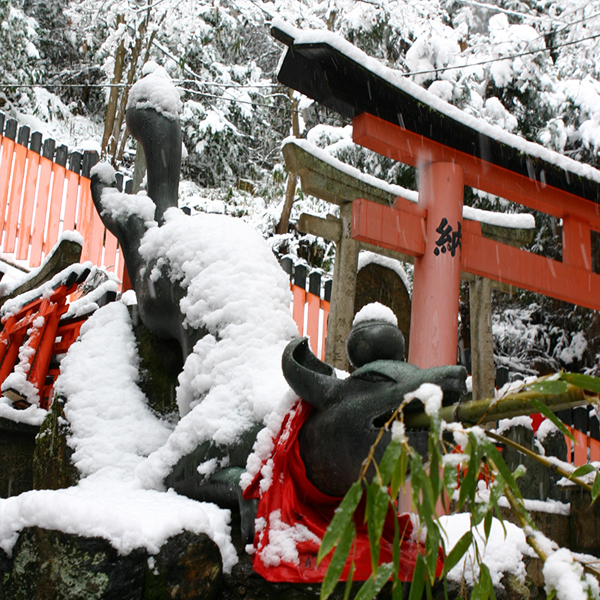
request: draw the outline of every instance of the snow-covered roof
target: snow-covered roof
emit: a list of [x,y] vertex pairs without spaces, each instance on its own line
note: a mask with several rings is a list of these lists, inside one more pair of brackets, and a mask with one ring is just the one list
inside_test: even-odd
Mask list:
[[324,30],[300,30],[277,18],[273,23],[272,35],[290,47],[281,62],[278,77],[279,81],[351,119],[366,112],[439,143],[540,182],[600,204],[600,171],[510,133],[503,129],[466,113],[436,96],[394,70],[366,54],[338,35]]

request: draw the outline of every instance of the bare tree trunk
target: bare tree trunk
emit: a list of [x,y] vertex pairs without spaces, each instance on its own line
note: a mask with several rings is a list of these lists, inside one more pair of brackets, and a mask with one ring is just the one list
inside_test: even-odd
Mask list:
[[150,18],[150,8],[151,4],[149,4],[147,15],[142,21],[138,29],[138,36],[134,47],[132,53],[131,61],[127,79],[127,85],[122,92],[118,113],[114,123],[109,153],[113,155],[113,165],[121,159],[128,135],[125,131],[118,155],[117,148],[125,115],[128,100],[129,90],[134,80],[137,69],[137,65],[139,57],[141,51],[142,41],[148,26]]
[[[110,92],[106,116],[105,125],[102,143],[102,154],[105,155],[107,150],[114,124],[117,107],[117,103],[119,94],[119,89],[118,85],[121,81],[123,71],[125,54],[125,49],[123,41],[119,45],[115,58],[114,76],[112,82],[113,86]],[[117,27],[124,22],[124,17],[120,14],[117,18]]]
[[[276,228],[276,234],[283,234],[287,233],[289,225],[289,220],[294,200],[297,180],[297,174],[294,172],[289,172],[287,182],[285,200],[280,220]],[[293,91],[289,89],[289,95],[292,102],[292,129],[294,137],[298,138],[300,134],[299,131],[298,102],[293,96]]]

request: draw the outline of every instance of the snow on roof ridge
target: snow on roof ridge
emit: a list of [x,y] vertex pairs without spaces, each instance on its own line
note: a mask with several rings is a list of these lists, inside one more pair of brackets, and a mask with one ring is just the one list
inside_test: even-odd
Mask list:
[[301,30],[281,19],[274,19],[272,25],[291,37],[295,44],[305,44],[326,43],[374,74],[432,108],[462,124],[499,142],[510,146],[528,156],[540,159],[569,172],[600,184],[600,171],[589,165],[582,163],[537,144],[524,139],[484,120],[469,114],[441,99],[405,77],[398,71],[386,66],[375,58],[370,56],[340,36],[328,30]]
[[[401,197],[414,203],[418,203],[418,192],[403,187],[395,184],[391,184],[374,176],[364,173],[358,169],[347,164],[334,157],[325,150],[314,145],[307,140],[291,136],[283,140],[282,147],[290,143],[295,144],[308,153],[329,165],[356,179],[397,197]],[[532,214],[526,213],[513,214],[490,211],[463,206],[463,217],[467,219],[501,227],[531,229],[535,228],[535,218]]]

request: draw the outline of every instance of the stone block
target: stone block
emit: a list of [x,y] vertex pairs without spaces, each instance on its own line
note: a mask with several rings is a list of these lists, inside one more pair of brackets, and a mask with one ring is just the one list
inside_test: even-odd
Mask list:
[[394,271],[384,266],[374,263],[369,263],[358,272],[357,279],[354,312],[355,314],[366,305],[373,302],[378,302],[390,308],[398,319],[398,326],[405,338],[405,355],[408,356],[411,310],[411,300],[405,285],[399,275]]
[[222,563],[218,547],[207,535],[184,532],[168,540],[156,556],[149,556],[145,549],[136,549],[124,557],[104,539],[99,537],[89,538],[31,526],[21,532],[10,559],[0,552],[0,597],[15,600],[126,600],[211,600],[218,598],[222,576]]
[[33,458],[35,447],[35,438],[39,430],[39,427],[16,422],[5,418],[0,418],[0,497],[5,498],[18,495],[23,492],[33,489]]

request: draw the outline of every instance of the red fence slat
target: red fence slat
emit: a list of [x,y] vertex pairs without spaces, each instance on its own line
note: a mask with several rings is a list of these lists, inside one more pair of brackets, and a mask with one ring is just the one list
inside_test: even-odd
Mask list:
[[29,264],[33,267],[37,267],[41,264],[47,209],[50,191],[53,162],[44,156],[40,156],[40,166],[38,192],[36,200],[33,230],[31,238],[31,250]]
[[75,223],[79,190],[79,184],[80,178],[78,174],[68,169],[66,173],[67,185],[67,189],[65,201],[65,208],[63,222],[63,231],[71,231],[75,229]]
[[33,212],[35,201],[39,170],[40,154],[35,151],[30,149],[27,156],[28,164],[23,201],[23,208],[18,233],[17,260],[26,260],[28,256],[31,237],[31,231]]
[[15,141],[5,136],[2,139],[2,160],[0,164],[0,219],[4,220],[8,195],[10,178],[14,154]]
[[53,169],[53,175],[54,173],[52,192],[48,213],[48,226],[46,238],[43,248],[45,254],[47,254],[52,250],[58,239],[61,212],[63,200],[63,195],[66,173],[66,168],[54,162]]
[[4,221],[3,228],[6,233],[3,246],[3,250],[8,253],[14,252],[18,222],[21,206],[21,200],[23,189],[23,182],[25,173],[27,154],[27,148],[17,142],[14,147],[12,182],[8,203],[8,210],[6,220]]

